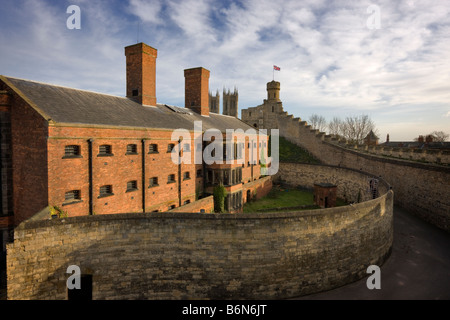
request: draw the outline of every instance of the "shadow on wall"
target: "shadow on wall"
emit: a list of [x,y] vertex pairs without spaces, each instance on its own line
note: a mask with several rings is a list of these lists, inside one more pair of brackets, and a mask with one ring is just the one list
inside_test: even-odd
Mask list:
[[328,290],[358,280],[367,275],[366,268],[372,264],[382,265],[390,253],[393,237],[393,192],[389,192],[380,198],[352,206],[292,213],[282,213],[203,215],[177,213],[129,214],[79,217],[26,223],[17,229],[15,242],[8,250],[8,298],[13,299],[67,299],[66,280],[71,275],[65,272],[70,265],[79,265],[82,274],[92,275],[92,298],[98,299],[283,299]]

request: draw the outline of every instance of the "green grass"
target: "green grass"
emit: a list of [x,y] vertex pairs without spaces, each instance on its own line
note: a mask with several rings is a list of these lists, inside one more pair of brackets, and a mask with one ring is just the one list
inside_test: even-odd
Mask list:
[[315,158],[304,149],[295,144],[280,136],[279,139],[279,161],[284,162],[305,163],[318,164],[321,162]]
[[[292,188],[282,188],[275,185],[268,195],[258,200],[245,203],[242,211],[245,213],[257,212],[266,211],[264,212],[273,211],[291,211],[319,209],[319,206],[314,205],[313,198],[313,192],[311,191]],[[336,201],[336,206],[343,206],[348,205],[343,199],[337,198]],[[309,206],[303,209],[299,208],[291,208],[300,206]]]
[[288,189],[278,188],[274,186],[271,192],[266,196],[256,201],[250,201],[245,204],[243,209],[244,213],[255,212],[261,210],[265,210],[274,208],[293,207],[305,205],[314,205],[313,200],[313,196],[312,192],[308,191],[301,190],[295,189]]

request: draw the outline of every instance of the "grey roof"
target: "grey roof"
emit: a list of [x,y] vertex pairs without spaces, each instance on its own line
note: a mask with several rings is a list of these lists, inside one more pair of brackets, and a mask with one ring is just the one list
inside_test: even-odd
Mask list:
[[202,121],[202,130],[213,128],[223,131],[227,129],[255,129],[239,119],[234,117],[211,113],[207,118],[189,109],[161,104],[154,106],[144,106],[128,98],[59,86],[9,77],[2,77],[10,83],[24,96],[33,104],[44,117],[57,123],[89,125],[101,125],[119,127],[133,127],[165,129],[175,129],[182,128],[190,130],[194,130],[194,121]]
[[368,139],[375,140],[379,139],[374,133],[371,129],[369,133],[364,139]]

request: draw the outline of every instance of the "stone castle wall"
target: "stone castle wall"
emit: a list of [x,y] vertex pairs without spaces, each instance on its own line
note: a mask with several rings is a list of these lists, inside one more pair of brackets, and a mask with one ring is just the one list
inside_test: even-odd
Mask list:
[[[318,210],[294,212],[239,214],[199,214],[174,212],[85,216],[71,218],[23,222],[15,231],[14,243],[8,245],[8,299],[67,299],[66,281],[69,276],[66,272],[69,265],[78,265],[83,273],[92,275],[94,299],[274,299],[293,297],[335,288],[366,276],[367,267],[372,264],[381,265],[390,253],[393,239],[393,192],[384,184],[385,193],[376,199],[349,206]],[[287,180],[293,171],[313,172],[310,166],[283,165],[280,174],[282,179]],[[370,178],[359,172],[333,168],[325,169],[321,167],[323,173],[336,171],[336,176],[348,174],[349,184],[352,177]],[[297,184],[309,182],[299,176]]]
[[[276,128],[280,130],[279,134],[292,142],[304,148],[323,163],[329,165],[345,167],[367,172],[377,177],[382,177],[391,185],[395,193],[396,204],[425,220],[445,230],[450,231],[450,177],[449,156],[446,151],[412,151],[411,159],[394,158],[393,152],[400,152],[400,150],[390,150],[394,148],[349,146],[344,142],[313,129],[305,121],[284,113],[274,114],[269,123],[270,127],[264,124],[264,128]],[[440,165],[415,161],[411,160],[421,160],[426,155],[434,157],[431,161],[439,156]]]
[[377,186],[377,195],[388,193],[390,186],[384,180],[366,173],[359,170],[345,169],[341,167],[310,164],[286,163],[282,163],[276,176],[275,180],[280,180],[288,185],[305,187],[312,190],[315,183],[330,183],[337,186],[337,197],[352,203],[367,201],[373,199],[373,193],[371,187],[371,180],[375,179],[378,181]]

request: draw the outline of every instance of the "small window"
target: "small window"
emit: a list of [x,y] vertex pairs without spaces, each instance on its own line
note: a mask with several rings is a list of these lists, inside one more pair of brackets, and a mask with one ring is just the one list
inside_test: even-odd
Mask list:
[[196,173],[197,178],[202,177],[202,169],[198,169]]
[[153,177],[149,179],[149,188],[152,187],[158,186],[159,185],[158,183],[158,179],[157,177]]
[[177,208],[176,207],[175,203],[173,206],[172,204],[169,208],[169,210]]
[[111,145],[101,145],[99,148],[99,152],[98,156],[112,156],[112,149]]
[[127,182],[127,189],[126,191],[128,192],[137,190],[137,182],[138,181],[135,180]]
[[169,144],[168,147],[167,152],[172,152],[173,148],[174,150],[175,145],[173,144]]
[[138,89],[134,89],[133,91],[132,89],[132,96],[138,96],[139,90]]
[[100,196],[98,197],[104,197],[113,195],[112,190],[112,185],[105,185],[100,187]]
[[68,145],[64,147],[66,148],[65,149],[64,158],[68,158],[81,157],[80,154],[80,146],[76,145]]
[[137,145],[135,144],[129,144],[127,145],[126,154],[137,154]]
[[274,106],[272,106],[272,112],[274,112]]
[[170,174],[168,177],[168,179],[167,183],[172,183],[176,182],[175,180],[175,176],[174,174]]
[[65,193],[65,201],[70,201],[79,200],[81,199],[80,194],[80,190],[72,190],[70,191]]
[[190,202],[190,200],[186,200],[185,202],[184,200],[184,205],[191,203]]
[[183,147],[183,150],[186,152],[190,152],[190,144],[186,143],[185,143]]
[[190,179],[190,172],[184,172],[183,177],[184,180],[186,180]]
[[150,144],[149,147],[149,153],[158,153],[158,145],[156,144]]

